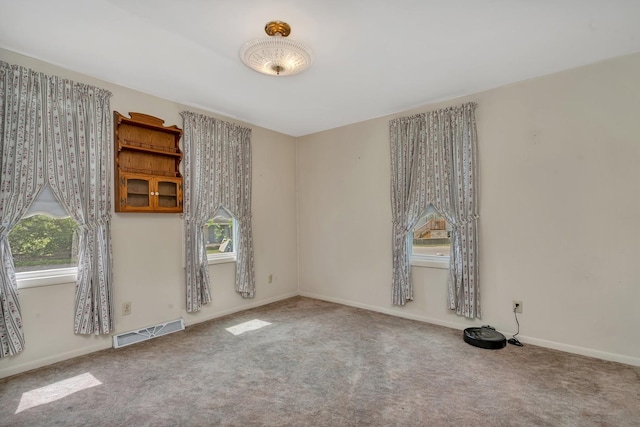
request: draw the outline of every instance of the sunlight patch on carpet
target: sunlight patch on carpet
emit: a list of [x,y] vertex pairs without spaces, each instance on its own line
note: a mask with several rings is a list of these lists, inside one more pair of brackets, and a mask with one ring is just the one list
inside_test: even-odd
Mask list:
[[234,335],[239,335],[245,332],[256,330],[266,326],[271,325],[271,323],[259,320],[260,319],[255,319],[236,325],[232,327],[226,328],[226,330]]
[[46,386],[23,393],[16,411],[16,414],[28,409],[44,404],[50,403],[63,398],[77,392],[102,384],[102,383],[89,373],[86,373],[81,375],[54,383]]

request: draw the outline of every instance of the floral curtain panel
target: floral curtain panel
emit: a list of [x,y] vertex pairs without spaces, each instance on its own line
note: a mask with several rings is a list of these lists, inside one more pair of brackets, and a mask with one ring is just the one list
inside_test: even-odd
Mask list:
[[45,106],[47,113],[45,124],[45,138],[47,145],[48,180],[52,191],[65,210],[78,224],[78,266],[74,326],[75,334],[109,334],[113,329],[112,250],[110,237],[112,164],[112,138],[110,100],[111,93],[106,90],[50,76],[46,81]]
[[12,254],[9,246],[8,237],[11,230],[28,210],[45,183],[44,173],[43,112],[41,98],[41,88],[42,80],[40,74],[23,67],[13,66],[0,61],[0,260],[2,268],[0,268],[0,358],[15,355],[24,349],[24,335]]
[[255,281],[251,216],[251,129],[192,112],[183,112],[183,141],[185,154],[184,163],[184,208],[186,256],[186,280],[187,312],[199,311],[202,305],[211,302],[209,270],[205,245],[204,228],[205,222],[213,217],[218,208],[223,207],[234,216],[238,224],[238,240],[235,246],[237,255],[236,270],[236,291],[246,298],[253,298],[255,291]]
[[407,301],[413,300],[413,290],[410,273],[411,242],[408,237],[420,217],[423,208],[426,204],[426,192],[417,190],[417,186],[426,180],[426,165],[425,122],[422,115],[398,119],[390,121],[391,158],[391,181],[392,235],[393,273],[392,302],[396,305],[405,305]]
[[22,218],[47,182],[56,198],[75,221],[80,225],[78,273],[74,332],[81,334],[107,334],[113,330],[110,213],[112,154],[110,92],[89,86],[35,72],[27,68],[0,62],[0,220],[0,327],[0,357],[15,355],[23,350],[24,340],[13,260],[8,242],[8,234],[16,223]]
[[409,237],[418,220],[431,204],[451,225],[451,245],[448,287],[448,307],[467,318],[481,318],[480,301],[477,229],[478,214],[477,191],[477,137],[475,119],[475,102],[460,106],[393,120],[390,124],[391,160],[391,195],[393,226],[393,304],[402,305],[413,299],[413,287],[411,281],[411,241]]

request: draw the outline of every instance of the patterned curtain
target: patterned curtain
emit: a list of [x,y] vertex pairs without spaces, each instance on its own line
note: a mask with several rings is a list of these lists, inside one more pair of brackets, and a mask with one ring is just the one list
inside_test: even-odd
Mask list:
[[109,334],[114,328],[113,309],[111,233],[110,228],[111,211],[112,131],[111,126],[110,91],[55,77],[48,77],[44,84],[47,116],[45,122],[45,135],[47,147],[48,180],[53,193],[68,213],[79,225],[78,238],[78,261],[74,329],[76,334]]
[[191,112],[183,112],[184,131],[183,140],[185,154],[184,163],[184,208],[186,256],[186,282],[187,312],[199,311],[202,305],[211,302],[209,270],[205,245],[204,228],[205,222],[212,217],[219,208],[223,207],[236,218],[238,226],[238,241],[234,242],[237,254],[236,271],[236,291],[246,298],[253,298],[255,291],[255,281],[251,216],[251,129]]
[[24,349],[24,335],[13,260],[8,241],[9,232],[27,211],[44,185],[44,162],[42,132],[43,118],[41,91],[41,78],[39,74],[23,67],[10,65],[0,61],[0,260],[2,268],[0,268],[0,358],[15,355]]
[[408,237],[421,215],[422,209],[426,202],[426,194],[416,188],[420,183],[425,181],[425,167],[426,155],[424,115],[420,115],[390,121],[391,159],[391,190],[393,257],[393,273],[392,302],[396,305],[405,305],[407,301],[413,300],[413,289],[410,272],[411,241]]
[[460,106],[390,121],[391,163],[391,193],[393,224],[393,304],[402,305],[414,298],[410,272],[411,241],[409,237],[419,218],[431,204],[444,217],[452,228],[448,288],[448,307],[467,318],[480,318],[479,266],[477,248],[477,137],[475,119],[475,102]]

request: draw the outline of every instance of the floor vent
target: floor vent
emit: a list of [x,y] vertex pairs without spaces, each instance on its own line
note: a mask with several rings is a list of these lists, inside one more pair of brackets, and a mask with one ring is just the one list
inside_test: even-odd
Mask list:
[[113,336],[113,348],[118,348],[150,339],[185,329],[183,319],[179,319],[137,330],[124,333]]

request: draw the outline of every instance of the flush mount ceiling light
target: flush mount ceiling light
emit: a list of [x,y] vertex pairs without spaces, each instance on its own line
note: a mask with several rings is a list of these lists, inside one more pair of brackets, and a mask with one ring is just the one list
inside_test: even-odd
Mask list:
[[266,24],[265,31],[269,37],[260,39],[252,40],[244,44],[240,50],[240,56],[244,64],[256,71],[264,74],[276,76],[284,76],[296,74],[302,72],[310,66],[312,62],[312,54],[310,50],[300,43],[287,38],[291,32],[291,28],[287,23],[279,21],[273,21]]

